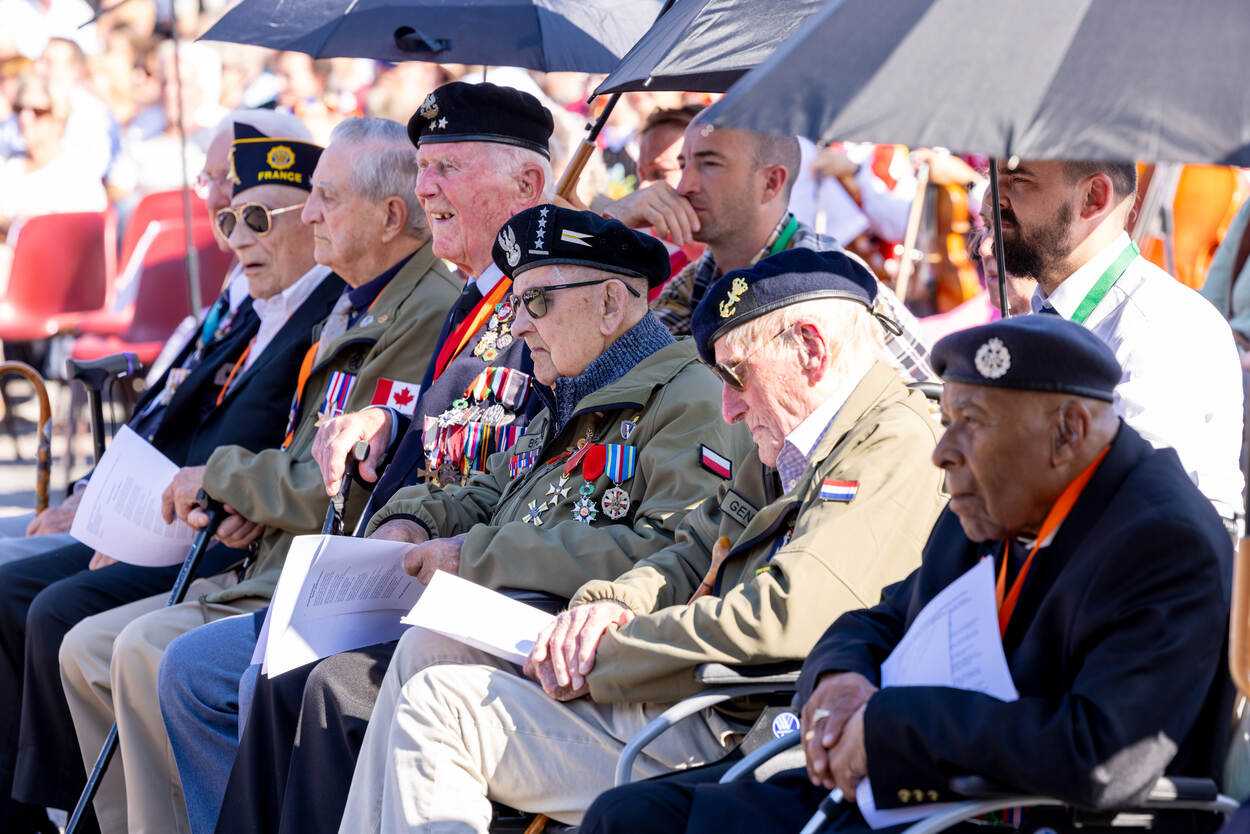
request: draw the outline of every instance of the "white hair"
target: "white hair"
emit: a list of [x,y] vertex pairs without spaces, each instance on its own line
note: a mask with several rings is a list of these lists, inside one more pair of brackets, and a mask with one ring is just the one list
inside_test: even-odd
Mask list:
[[355,155],[350,180],[353,188],[368,200],[378,204],[395,196],[403,201],[407,210],[405,233],[415,238],[427,238],[430,233],[427,219],[415,193],[418,174],[417,159],[405,127],[392,120],[380,118],[349,118],[336,125],[330,136],[330,144],[342,143],[358,146],[370,145],[369,152]]
[[543,174],[544,182],[542,192],[538,197],[536,203],[552,201],[555,193],[555,184],[550,159],[537,152],[527,148],[499,143],[482,143],[490,148],[489,153],[493,153],[499,171],[506,173],[519,180],[522,171],[526,165],[537,165]]
[[291,113],[269,109],[260,109],[241,108],[230,111],[219,123],[216,133],[219,134],[224,131],[232,131],[235,124],[244,124],[254,128],[266,136],[272,138],[287,138],[307,142],[312,142],[311,132],[298,117]]
[[801,321],[814,324],[833,353],[828,374],[834,379],[845,379],[855,373],[863,373],[876,359],[884,357],[884,348],[880,325],[868,309],[859,303],[839,299],[823,298],[789,305],[749,321],[725,334],[721,339],[727,351],[760,356],[777,356],[794,345],[792,327]]

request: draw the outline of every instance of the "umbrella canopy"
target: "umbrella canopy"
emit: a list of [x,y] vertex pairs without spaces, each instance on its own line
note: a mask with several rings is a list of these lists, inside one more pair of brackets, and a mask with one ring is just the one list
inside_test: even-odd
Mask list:
[[609,72],[656,18],[662,0],[383,0],[241,0],[200,38],[303,52],[316,57],[361,57],[392,61],[414,60],[512,66],[544,71]]
[[1198,5],[1166,0],[948,0],[833,0],[760,66],[742,78],[708,116],[722,126],[807,136],[816,140],[858,140],[944,147],[998,157],[1138,160],[1250,165],[1250,11],[1246,0],[1206,0]]
[[749,3],[742,0],[677,0],[669,11],[648,30],[598,88],[596,94],[630,91],[667,90],[723,92],[745,73],[766,59],[811,15],[821,8],[826,0],[775,0]]

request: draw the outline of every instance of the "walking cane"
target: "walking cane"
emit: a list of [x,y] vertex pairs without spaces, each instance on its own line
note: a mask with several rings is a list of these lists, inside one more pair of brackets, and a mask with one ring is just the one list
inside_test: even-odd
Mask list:
[[[222,504],[211,498],[201,489],[197,497],[198,507],[208,514],[208,523],[198,531],[174,584],[166,607],[177,605],[183,601],[201,559],[218,527],[227,515]],[[65,834],[75,834],[82,816],[98,791],[100,782],[118,745],[118,727],[114,722],[65,829]]]
[[338,491],[331,499],[322,530],[323,535],[342,535],[343,519],[350,487],[352,482],[358,471],[358,467],[368,456],[370,449],[368,441],[362,440],[356,443],[346,462],[345,471]]
[[68,376],[83,383],[87,391],[91,414],[95,459],[97,465],[105,450],[102,404],[102,391],[105,383],[136,373],[141,365],[135,353],[120,353],[89,361],[66,359],[66,371]]

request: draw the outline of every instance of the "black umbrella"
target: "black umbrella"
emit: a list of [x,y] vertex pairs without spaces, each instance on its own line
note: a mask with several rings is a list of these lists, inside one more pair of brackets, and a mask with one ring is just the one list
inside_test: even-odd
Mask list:
[[723,92],[745,73],[769,57],[802,22],[822,7],[826,0],[777,0],[749,3],[742,0],[678,0],[667,13],[646,32],[596,90],[596,94],[630,91],[667,90]]
[[1166,0],[877,0],[836,0],[811,18],[766,61],[742,79],[710,113],[715,124],[829,140],[889,141],[915,146],[940,146],[998,157],[1135,160],[1250,165],[1250,5],[1244,0],[1208,0],[1195,4]]
[[241,0],[200,38],[303,52],[316,57],[363,57],[391,61],[418,60],[435,62],[513,66],[544,71],[609,72],[654,21],[662,0],[400,0]]

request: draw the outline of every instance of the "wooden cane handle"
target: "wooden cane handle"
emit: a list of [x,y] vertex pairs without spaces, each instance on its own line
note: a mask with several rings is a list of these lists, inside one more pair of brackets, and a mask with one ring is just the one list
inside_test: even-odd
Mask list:
[[703,580],[689,600],[688,604],[712,592],[721,567],[731,547],[731,543],[728,537],[721,536],[716,542],[713,548],[711,563]]
[[558,197],[571,203],[578,203],[575,195],[577,183],[584,168],[596,147],[595,142],[583,139],[562,174],[557,186],[556,192]]

